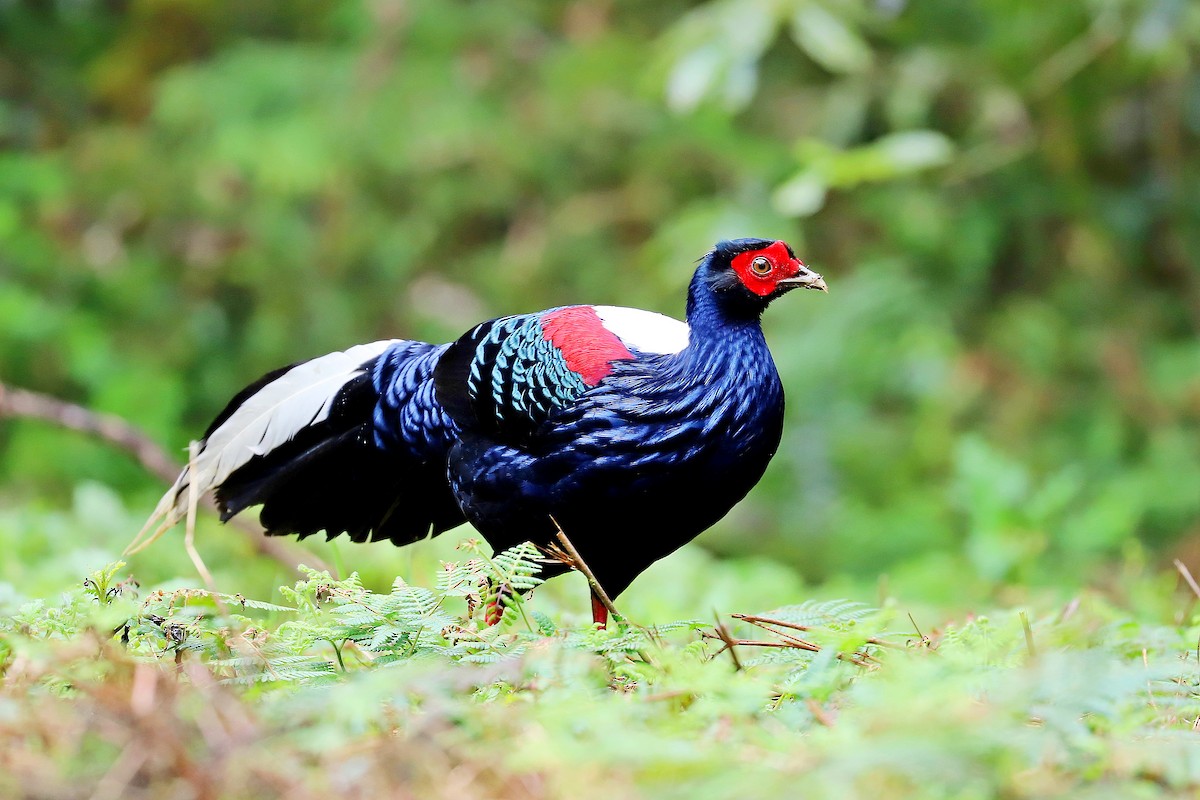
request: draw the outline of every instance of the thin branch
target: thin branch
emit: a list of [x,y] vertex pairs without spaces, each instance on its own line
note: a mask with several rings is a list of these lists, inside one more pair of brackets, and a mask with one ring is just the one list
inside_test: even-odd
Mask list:
[[556,520],[551,516],[551,520],[558,532],[556,537],[565,555],[569,564],[583,574],[586,578],[592,591],[612,616],[622,619],[626,619],[617,609],[593,573]]
[[[774,648],[783,649],[796,649],[816,653],[821,651],[821,647],[813,643],[788,637],[791,640],[773,641],[742,639],[725,639],[716,633],[709,631],[702,631],[701,634],[704,638],[720,640],[724,642],[724,647],[714,655],[718,655],[726,649],[731,649],[736,646]],[[865,654],[857,653],[839,653],[834,654],[836,658],[853,664],[857,666],[869,668],[871,664],[867,661],[870,657]]]
[[[731,614],[733,618],[748,622],[778,635],[785,635],[778,631],[772,630],[766,626],[771,625],[807,632],[811,630],[811,626],[806,626],[791,622],[749,614]],[[874,637],[865,638],[865,642],[882,647],[902,649],[900,645]]]
[[926,636],[922,633],[913,616],[910,611],[908,617],[914,628],[920,640],[921,646],[932,649],[932,642],[931,638]]
[[[48,395],[10,386],[0,382],[0,418],[7,417],[39,420],[92,436],[129,454],[147,471],[164,482],[173,483],[183,468],[164,449],[137,427],[114,415],[95,412],[81,406],[63,401]],[[303,549],[264,535],[262,528],[249,519],[235,517],[229,523],[244,533],[255,551],[294,569],[301,563],[311,565],[314,569],[332,571],[319,557]],[[215,510],[216,506],[210,498],[202,498],[201,505]]]
[[732,638],[727,640],[713,632],[702,631],[702,635],[706,638],[715,639],[725,642],[726,647],[731,647],[735,645],[743,646],[777,648],[786,649],[798,649],[816,653],[822,650],[818,645],[800,640],[773,641]]
[[1175,566],[1189,587],[1198,598],[1200,598],[1200,587],[1188,568],[1180,559],[1176,558],[1173,562]]
[[1075,597],[1066,603],[1059,613],[1056,622],[1061,624],[1071,618],[1077,611],[1080,605],[1080,597]]
[[96,437],[130,454],[149,472],[164,481],[173,482],[181,469],[163,448],[134,426],[114,415],[95,412],[78,405],[66,402],[47,395],[9,386],[0,382],[0,416],[37,419]]
[[[1200,599],[1200,586],[1192,575],[1190,570],[1182,560],[1177,558],[1173,560],[1174,565],[1193,593],[1193,597],[1179,613],[1178,616],[1180,623],[1190,617],[1198,599]],[[1198,659],[1200,659],[1200,651],[1198,651]]]
[[805,701],[806,706],[817,722],[825,727],[830,728],[834,727],[835,722],[835,718],[821,707],[819,703],[813,698],[809,697]]
[[[744,620],[772,634],[777,636],[786,641],[792,642],[804,649],[812,649],[815,653],[820,647],[814,643],[808,641],[774,629],[764,622],[749,620]],[[732,616],[739,618],[737,614]]]
[[[811,652],[820,652],[822,648],[814,643],[789,634],[777,629],[781,628],[808,632],[811,628],[798,623],[750,614],[731,614],[733,618],[749,623],[783,640],[776,642],[753,640],[733,640],[724,631],[718,630],[719,636],[704,631],[706,638],[718,638],[725,642],[725,646],[720,652],[727,648],[732,649],[733,645],[755,646],[799,649]],[[868,662],[877,661],[870,653],[857,652],[852,654],[838,653],[837,658],[865,667],[870,666]],[[865,640],[871,644],[886,647],[899,647],[893,643],[886,642],[874,637],[870,637]]]
[[725,625],[721,621],[719,615],[714,612],[716,620],[715,629],[720,639],[724,642],[723,650],[728,650],[732,659],[736,671],[741,671],[743,668],[736,651],[735,642]]

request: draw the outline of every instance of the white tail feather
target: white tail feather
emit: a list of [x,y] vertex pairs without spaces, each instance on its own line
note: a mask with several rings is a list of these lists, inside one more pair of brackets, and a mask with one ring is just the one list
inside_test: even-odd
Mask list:
[[[178,522],[187,513],[187,488],[194,482],[197,497],[221,484],[236,470],[257,455],[268,453],[293,438],[298,432],[327,418],[338,393],[345,384],[362,373],[364,364],[381,354],[398,340],[384,340],[325,355],[298,365],[266,385],[250,397],[204,440],[192,463],[183,470],[172,487],[161,499],[152,515],[126,552],[140,550]],[[151,527],[161,522],[148,541],[141,541]]]

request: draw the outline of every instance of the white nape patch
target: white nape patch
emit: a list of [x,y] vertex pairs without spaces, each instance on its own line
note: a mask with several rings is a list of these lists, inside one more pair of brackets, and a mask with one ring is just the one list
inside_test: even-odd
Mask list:
[[380,355],[398,340],[384,340],[325,355],[298,365],[265,386],[249,398],[205,440],[191,467],[185,468],[164,500],[169,500],[175,515],[186,509],[188,499],[185,491],[194,475],[198,495],[221,484],[233,472],[256,456],[268,453],[291,439],[304,428],[324,421],[330,413],[334,399],[345,384],[362,373],[364,364]]
[[665,315],[633,308],[609,306],[593,306],[595,311],[606,328],[620,338],[627,347],[649,353],[672,354],[680,352],[689,344],[690,327],[685,323]]

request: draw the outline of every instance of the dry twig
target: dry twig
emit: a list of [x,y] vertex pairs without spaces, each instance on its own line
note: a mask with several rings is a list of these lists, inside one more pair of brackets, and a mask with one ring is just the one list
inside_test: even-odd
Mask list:
[[[733,618],[747,622],[763,628],[779,635],[784,635],[765,626],[770,625],[807,632],[811,627],[787,621],[747,614],[731,614]],[[882,640],[876,637],[869,637],[864,641],[877,646],[901,649],[899,644]]]
[[[711,631],[702,631],[702,637],[724,641],[724,646],[714,654],[714,657],[735,646],[787,649],[796,649],[816,653],[821,651],[821,647],[813,643],[789,637],[781,641],[756,640],[735,638],[726,639]],[[870,655],[859,653],[837,653],[836,658],[861,667],[870,667]]]
[[[737,646],[788,649],[796,649],[816,653],[823,649],[818,645],[766,626],[771,623],[779,624],[783,627],[799,627],[794,624],[751,615],[734,614],[733,617],[747,621],[755,620],[754,624],[772,634],[781,638],[777,641],[734,638],[721,626],[715,631],[703,631],[701,635],[706,638],[723,641],[723,647],[713,655],[718,656],[727,649],[731,651]],[[836,658],[861,667],[870,667],[873,659],[868,653],[837,653]]]
[[933,645],[932,638],[923,634],[920,629],[911,613],[909,613],[908,617],[913,626],[914,630],[919,638],[920,646],[933,649]]
[[805,704],[817,722],[825,727],[832,728],[835,722],[834,717],[824,709],[820,705],[815,699],[810,697],[806,699]]
[[557,529],[557,537],[561,552],[557,554],[551,553],[583,574],[586,578],[593,593],[600,601],[610,614],[617,618],[624,620],[624,616],[619,612],[588,566],[556,520],[551,516],[551,520]]
[[1188,568],[1180,559],[1176,558],[1173,562],[1177,570],[1197,598],[1200,598],[1200,587]]
[[[736,671],[741,671],[743,668],[736,651],[736,643],[728,631],[725,625],[721,621],[719,615],[714,610],[714,615],[716,619],[715,629],[719,639],[724,642],[724,646],[721,651],[728,650],[734,664]],[[720,651],[716,654],[719,655]]]

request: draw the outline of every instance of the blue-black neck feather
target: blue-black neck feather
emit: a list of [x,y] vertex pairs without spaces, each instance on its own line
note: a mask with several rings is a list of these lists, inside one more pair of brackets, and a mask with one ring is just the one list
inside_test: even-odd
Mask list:
[[771,245],[772,241],[760,239],[736,239],[718,242],[712,251],[706,255],[697,269],[690,285],[687,304],[687,318],[690,326],[706,330],[757,327],[762,313],[771,300],[755,294],[745,287],[732,268],[732,260],[740,253],[762,249]]
[[693,356],[702,356],[714,350],[739,350],[746,354],[755,353],[770,361],[760,322],[762,313],[769,301],[747,290],[731,267],[732,258],[740,253],[768,246],[770,241],[755,239],[740,239],[720,242],[703,260],[696,271],[690,285],[687,302],[687,321],[691,330],[691,345],[688,349],[694,351]]
[[690,285],[687,304],[687,319],[690,329],[689,345],[675,362],[675,379],[685,384],[725,384],[731,387],[730,401],[737,396],[752,407],[763,401],[767,407],[782,406],[782,388],[761,327],[761,315],[769,301],[747,290],[729,264],[737,253],[769,246],[769,240],[744,239],[720,243],[699,265]]

